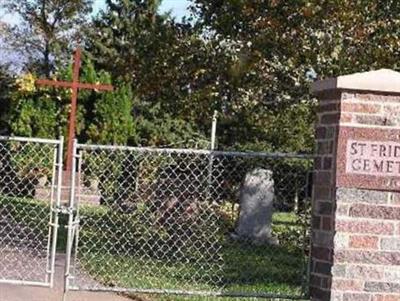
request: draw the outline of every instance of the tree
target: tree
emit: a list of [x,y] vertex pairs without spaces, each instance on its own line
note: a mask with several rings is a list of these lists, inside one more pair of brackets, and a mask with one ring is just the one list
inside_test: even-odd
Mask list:
[[87,133],[89,141],[101,144],[126,145],[129,139],[133,139],[135,129],[132,114],[132,108],[134,97],[131,89],[129,85],[123,83],[119,83],[114,93],[104,93],[96,99],[93,112],[93,118],[88,126]]
[[12,107],[10,115],[10,122],[9,122],[12,134],[18,136],[48,138],[55,138],[57,129],[57,103],[47,91],[37,91],[34,85],[35,78],[30,72],[19,77],[16,81],[17,89],[12,94]]
[[[84,43],[87,52],[91,54],[96,69],[104,69],[121,87],[130,86],[130,92],[124,88],[116,101],[123,107],[128,107],[127,99],[131,98],[130,108],[134,126],[131,132],[127,109],[122,112],[112,109],[110,96],[86,91],[81,93],[78,130],[81,141],[91,140],[115,143],[127,135],[127,143],[145,145],[163,145],[177,143],[181,146],[195,146],[185,143],[191,140],[202,141],[209,136],[211,118],[213,110],[219,110],[218,137],[220,147],[262,150],[297,151],[311,152],[313,141],[312,127],[315,101],[309,91],[309,85],[314,78],[332,76],[384,67],[398,69],[400,22],[398,18],[400,2],[392,0],[378,2],[374,1],[260,0],[249,1],[241,0],[192,0],[193,22],[178,22],[167,15],[156,12],[161,1],[123,0],[106,0],[107,7],[90,25]],[[123,130],[114,136],[109,136],[105,129],[112,125],[106,118],[107,114],[123,119]],[[63,105],[58,120],[65,124],[69,105],[65,102],[67,90],[54,95],[61,95]],[[7,0],[7,3],[43,3],[38,0]],[[87,78],[96,81],[100,73]],[[100,105],[99,97],[104,97],[104,107]],[[67,3],[89,3],[75,0]],[[125,97],[125,92],[133,97]],[[81,16],[80,12],[73,16]]]
[[25,67],[31,71],[41,75],[49,76],[55,69],[57,63],[63,62],[70,50],[72,45],[79,42],[80,38],[78,29],[86,22],[86,17],[90,13],[91,9],[92,0],[4,0],[0,7],[13,14],[18,16],[20,20],[17,25],[10,26],[5,36],[6,41],[17,51],[26,58],[27,63]]
[[[192,0],[192,11],[196,16],[197,26],[202,28],[203,35],[223,48],[223,52],[230,51],[235,52],[231,60],[227,60],[222,70],[212,71],[224,75],[222,82],[226,82],[225,87],[219,86],[218,93],[227,100],[224,106],[230,109],[226,117],[225,136],[231,133],[245,143],[242,138],[247,131],[249,139],[245,142],[260,146],[265,143],[265,148],[289,151],[312,151],[312,140],[313,109],[315,101],[309,91],[309,84],[313,79],[386,67],[397,69],[399,50],[397,37],[400,32],[400,24],[398,20],[400,5],[399,1],[361,1],[273,0],[269,1],[221,0],[212,1],[200,0]],[[239,117],[230,118],[234,114]]]
[[[300,96],[307,95],[307,71],[313,69],[318,77],[335,76],[342,74],[363,71],[385,67],[397,68],[397,57],[399,50],[397,36],[400,30],[398,19],[400,5],[399,1],[339,1],[297,0],[283,1],[279,0],[263,1],[259,0],[253,1],[235,0],[221,1],[193,0],[192,10],[197,15],[198,24],[214,38],[223,41],[231,40],[242,45],[241,56],[254,63],[252,69],[264,77],[265,92],[262,97],[276,96],[283,100],[291,98],[290,102],[302,100]],[[272,89],[274,82],[280,84],[280,89]]]
[[[138,132],[141,136],[140,144],[161,145],[179,141],[179,137],[202,140],[209,136],[211,119],[214,110],[218,110],[220,118],[218,128],[219,144],[222,148],[247,146],[253,149],[266,150],[310,151],[312,136],[312,108],[307,104],[303,104],[310,98],[301,98],[308,90],[308,82],[304,75],[306,67],[291,74],[284,73],[289,67],[285,65],[266,65],[263,53],[251,47],[251,41],[217,33],[212,27],[208,33],[206,26],[202,24],[203,15],[199,14],[198,24],[179,23],[165,15],[158,15],[154,10],[156,6],[147,7],[148,1],[107,1],[108,6],[104,13],[95,20],[85,48],[92,54],[96,66],[123,76],[124,80],[131,84],[139,101],[134,107],[135,119],[141,121],[138,125]],[[280,125],[288,128],[280,132],[269,123],[276,120],[277,115],[281,116]],[[273,76],[266,72],[266,68],[274,70]],[[227,9],[226,18],[231,18]],[[289,141],[296,141],[295,145],[291,145]],[[292,138],[299,134],[301,139]],[[175,138],[173,132],[179,133]]]
[[11,103],[11,94],[14,89],[14,79],[8,70],[7,66],[3,65],[0,65],[0,109],[1,107],[0,114],[0,135],[10,132],[9,131],[8,121],[10,117]]
[[[49,87],[35,87],[34,82],[36,78],[33,74],[28,73],[19,77],[16,82],[18,89],[12,93],[12,107],[10,121],[10,125],[13,134],[22,136],[35,137],[55,138],[61,135],[67,136],[67,126],[70,107],[70,89],[57,89]],[[89,142],[109,144],[127,144],[129,139],[134,139],[135,129],[132,116],[132,105],[134,96],[129,86],[119,83],[113,92],[102,93],[90,90],[81,90],[79,94],[77,118],[77,137],[80,142]],[[80,78],[83,82],[94,83],[98,82],[111,83],[111,75],[104,71],[96,72],[91,62],[87,60],[83,64]],[[71,65],[57,72],[54,76],[61,80],[71,81],[72,75],[72,67]]]
[[215,88],[222,101],[221,105],[222,117],[222,139],[224,144],[262,150],[297,151],[312,152],[312,140],[313,102],[308,94],[309,80],[305,75],[310,67],[299,55],[296,33],[302,25],[301,17],[296,14],[303,1],[212,1],[194,0],[192,10],[197,17],[197,25],[214,44],[217,52],[230,53],[229,58],[217,66],[221,69],[212,71],[222,75]]
[[[98,16],[93,21],[93,23],[88,32],[87,48],[92,56],[92,59],[97,66],[112,73],[113,76],[119,76],[131,81],[137,79],[135,82],[141,82],[141,78],[147,75],[141,70],[152,72],[149,64],[152,58],[156,60],[160,52],[166,51],[165,47],[171,38],[166,21],[166,16],[157,15],[157,11],[160,1],[156,0],[145,1],[137,0],[128,1],[124,0],[106,0],[106,9]],[[142,87],[134,87],[139,91]],[[112,59],[112,67],[109,60]],[[143,59],[146,55],[148,59]]]
[[[176,23],[167,15],[161,15],[156,12],[161,1],[130,1],[119,0],[115,1],[106,1],[107,5],[106,10],[95,19],[87,35],[86,49],[89,53],[97,68],[101,68],[131,85],[136,97],[133,109],[133,114],[137,129],[137,138],[131,143],[145,145],[163,145],[177,143],[182,147],[190,140],[206,139],[204,133],[195,125],[192,117],[195,113],[192,105],[190,84],[200,75],[204,66],[204,44],[192,31],[189,25]],[[195,110],[201,113],[205,110]]]

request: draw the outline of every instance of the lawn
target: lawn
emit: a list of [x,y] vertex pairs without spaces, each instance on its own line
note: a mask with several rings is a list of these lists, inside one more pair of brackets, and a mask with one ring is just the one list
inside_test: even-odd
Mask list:
[[[121,256],[95,252],[80,254],[80,259],[86,272],[94,276],[96,280],[107,286],[114,287],[141,288],[146,289],[155,288],[163,288],[173,290],[187,290],[208,291],[219,290],[222,286],[225,293],[246,292],[266,293],[288,295],[301,295],[301,287],[302,273],[304,269],[304,258],[300,252],[290,251],[283,247],[267,247],[246,245],[236,242],[230,242],[225,244],[222,250],[222,255],[224,262],[221,269],[206,261],[201,269],[201,263],[186,263],[169,261],[168,264],[159,260],[129,256]],[[216,283],[220,283],[221,287],[210,285],[208,279],[214,275]],[[121,267],[125,267],[129,272],[121,272]],[[198,272],[199,267],[204,274]]]
[[[104,207],[81,207],[81,218],[80,243],[77,268],[88,274],[100,284],[98,288],[103,289],[109,287],[115,288],[158,289],[218,292],[226,294],[247,293],[255,293],[297,297],[305,295],[307,262],[307,257],[305,252],[304,227],[296,214],[279,212],[273,215],[273,230],[280,242],[280,246],[259,246],[230,239],[225,230],[231,228],[230,222],[215,223],[209,218],[206,236],[195,235],[196,240],[182,238],[187,232],[182,232],[180,236],[172,238],[158,228],[152,228],[146,215],[147,213],[124,215],[124,219]],[[77,285],[85,286],[84,279],[77,278]],[[224,228],[221,232],[213,231],[217,228]],[[211,243],[217,239],[217,244]],[[196,229],[191,228],[195,234]],[[204,229],[202,224],[199,229]]]
[[[77,273],[92,278],[101,289],[109,287],[116,288],[159,289],[219,292],[228,294],[245,293],[261,293],[274,295],[300,297],[305,294],[307,257],[304,249],[306,245],[301,236],[305,233],[297,215],[283,212],[275,213],[273,219],[273,231],[280,241],[280,246],[258,246],[232,240],[226,233],[212,232],[200,237],[204,244],[188,239],[182,242],[175,248],[171,247],[174,239],[161,232],[155,235],[153,229],[140,219],[141,213],[127,215],[121,220],[118,214],[118,222],[107,228],[103,228],[106,222],[117,222],[115,213],[104,207],[82,207],[81,213],[83,217],[80,231],[79,250],[77,257]],[[43,230],[47,225],[49,205],[44,202],[30,199],[0,197],[0,206],[10,208],[14,218],[38,225],[43,225]],[[170,295],[148,295],[145,299],[170,300],[185,300],[189,297]],[[60,227],[58,250],[65,251],[66,233],[64,227]],[[218,238],[217,244],[207,243],[207,237],[212,241]],[[66,223],[66,216],[60,216],[61,223]],[[220,225],[209,221],[212,228]],[[190,300],[205,299],[198,297],[191,297]],[[219,299],[213,296],[206,299]],[[230,227],[224,222],[223,227]]]

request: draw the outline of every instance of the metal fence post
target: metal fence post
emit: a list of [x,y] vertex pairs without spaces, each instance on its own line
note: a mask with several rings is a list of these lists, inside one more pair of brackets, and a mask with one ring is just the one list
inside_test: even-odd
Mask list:
[[213,163],[214,157],[212,152],[215,150],[216,138],[217,121],[217,117],[218,111],[214,110],[212,121],[211,140],[211,150],[208,167],[208,174],[207,193],[207,197],[210,201],[211,197],[212,185]]
[[56,207],[56,203],[54,199],[56,183],[57,167],[57,160],[58,147],[57,143],[54,147],[53,151],[52,174],[51,180],[50,199],[50,212],[48,226],[47,258],[46,273],[47,271],[45,282],[50,284],[50,287],[52,287],[53,269],[53,255],[52,251],[54,243],[54,236],[57,227],[56,218],[57,213],[56,212],[57,208]]
[[213,114],[212,124],[211,139],[211,150],[215,150],[216,139],[217,121],[218,112],[215,110]]
[[58,154],[56,166],[57,168],[57,173],[56,180],[57,184],[56,197],[56,201],[53,207],[54,215],[55,215],[54,219],[52,244],[51,259],[51,268],[50,287],[53,287],[54,283],[55,264],[55,260],[57,247],[57,242],[59,223],[59,212],[61,205],[61,197],[62,179],[63,157],[63,148],[64,140],[63,136],[60,136],[58,147]]
[[74,238],[74,207],[75,193],[76,161],[78,156],[77,153],[77,141],[78,140],[74,139],[73,146],[73,158],[71,174],[70,176],[71,182],[69,201],[68,212],[68,221],[67,232],[68,234],[67,239],[67,243],[65,271],[64,293],[63,300],[66,300],[66,295],[69,289],[70,272],[72,251],[73,244]]

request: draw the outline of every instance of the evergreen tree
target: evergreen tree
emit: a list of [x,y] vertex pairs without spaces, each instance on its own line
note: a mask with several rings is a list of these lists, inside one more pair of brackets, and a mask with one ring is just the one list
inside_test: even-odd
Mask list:
[[[168,29],[166,22],[167,17],[158,15],[157,10],[161,1],[157,0],[142,1],[140,0],[118,0],[114,1],[110,0],[106,0],[106,9],[95,18],[92,25],[87,32],[88,36],[87,47],[96,65],[103,69],[108,71],[115,77],[122,77],[131,81],[135,84],[141,83],[141,78],[152,72],[151,63],[159,57],[159,53],[166,51],[165,47],[171,38],[171,34]],[[135,89],[140,90],[140,86],[135,85]]]
[[135,127],[134,126],[132,114],[132,108],[134,97],[130,86],[121,82],[113,93],[103,93],[96,99],[93,114],[94,118],[91,120],[87,130],[87,134],[89,141],[101,144],[126,145],[129,139],[133,139]]
[[130,84],[136,96],[133,111],[137,132],[133,144],[148,145],[166,145],[173,144],[183,146],[190,140],[205,139],[205,135],[199,127],[195,125],[195,120],[191,117],[196,114],[192,109],[203,114],[204,110],[210,111],[210,105],[206,105],[200,110],[193,104],[190,85],[200,74],[205,65],[203,58],[203,42],[192,31],[189,25],[176,24],[168,15],[157,13],[160,1],[131,1],[117,0],[115,1],[106,1],[107,5],[105,11],[96,18],[88,33],[87,50],[91,55],[96,67],[101,68]]

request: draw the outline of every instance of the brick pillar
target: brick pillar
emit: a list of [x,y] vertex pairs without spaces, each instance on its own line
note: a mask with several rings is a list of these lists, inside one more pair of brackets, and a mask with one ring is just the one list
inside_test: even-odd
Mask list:
[[318,119],[316,126],[316,154],[313,193],[312,241],[310,290],[313,301],[400,301],[400,73],[384,69],[376,71],[349,75],[317,82],[313,86],[313,91],[319,100]]

